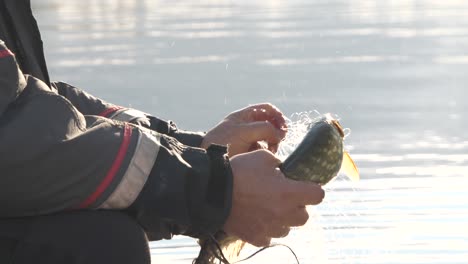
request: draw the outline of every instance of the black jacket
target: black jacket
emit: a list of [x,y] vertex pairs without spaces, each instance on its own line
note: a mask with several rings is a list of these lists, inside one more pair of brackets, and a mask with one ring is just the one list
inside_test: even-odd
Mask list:
[[139,111],[110,104],[66,83],[50,82],[44,57],[40,35],[28,0],[0,0],[0,41],[0,62],[0,217],[24,217],[61,211],[82,209],[123,210],[135,217],[146,230],[151,239],[169,238],[174,234],[184,234],[198,237],[219,230],[228,216],[231,204],[232,176],[225,148],[221,146],[213,146],[206,151],[199,148],[204,134],[179,130],[174,124]]

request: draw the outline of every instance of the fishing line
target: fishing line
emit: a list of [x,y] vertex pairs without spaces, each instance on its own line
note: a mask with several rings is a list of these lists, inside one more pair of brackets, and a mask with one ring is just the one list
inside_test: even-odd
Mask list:
[[259,253],[267,249],[280,246],[285,247],[292,253],[295,259],[297,264],[300,264],[299,260],[296,254],[292,248],[285,244],[279,243],[274,243],[264,247],[256,251],[247,257],[243,259],[230,263],[225,256],[219,244],[219,243],[213,235],[210,235],[210,239],[213,241],[216,246],[218,250],[217,252],[214,252],[216,258],[222,262],[224,264],[235,264],[246,261],[250,259]]

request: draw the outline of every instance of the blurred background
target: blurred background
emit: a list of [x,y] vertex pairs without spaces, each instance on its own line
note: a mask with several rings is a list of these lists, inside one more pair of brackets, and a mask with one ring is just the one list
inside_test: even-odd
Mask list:
[[[42,32],[51,79],[66,81],[110,102],[148,112],[165,119],[174,120],[180,128],[191,130],[207,130],[232,111],[253,103],[270,102],[276,105],[288,116],[298,112],[316,110],[322,113],[331,112],[340,116],[343,126],[352,129],[346,144],[361,171],[362,181],[355,183],[340,178],[327,186],[327,197],[322,205],[310,209],[312,217],[306,226],[293,231],[289,237],[278,241],[292,246],[302,263],[468,263],[468,253],[468,152],[468,97],[468,2],[461,0],[394,0],[382,1],[348,0],[321,1],[315,0],[241,0],[169,1],[147,0],[32,0],[33,8]],[[154,263],[188,263],[199,252],[194,239],[179,237],[151,244]],[[245,263],[295,263],[293,256],[284,249],[277,248],[266,251]]]

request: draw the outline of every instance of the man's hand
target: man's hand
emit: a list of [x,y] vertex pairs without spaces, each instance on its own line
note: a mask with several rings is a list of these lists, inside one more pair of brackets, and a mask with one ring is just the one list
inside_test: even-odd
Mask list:
[[265,103],[250,106],[234,112],[230,114],[223,120],[206,134],[201,146],[206,149],[211,144],[229,145],[228,154],[231,157],[238,154],[243,153],[261,148],[259,142],[263,141],[267,143],[267,147],[271,152],[276,152],[279,142],[286,136],[286,126],[285,119],[281,111],[271,104]]
[[308,221],[308,215],[305,206],[320,203],[324,197],[324,192],[319,185],[308,182],[302,182],[291,180],[285,177],[278,168],[280,161],[270,152],[263,149],[252,152],[235,156],[231,160],[234,182],[231,212],[224,226],[224,230],[227,234],[236,236],[243,240],[256,246],[268,246],[272,237],[283,237],[288,234],[291,226],[302,226]]

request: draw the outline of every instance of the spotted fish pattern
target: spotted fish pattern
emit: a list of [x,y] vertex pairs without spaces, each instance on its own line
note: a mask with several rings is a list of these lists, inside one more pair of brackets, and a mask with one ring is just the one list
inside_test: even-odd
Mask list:
[[338,121],[327,115],[316,122],[310,124],[308,131],[304,138],[296,148],[286,159],[280,166],[280,168],[286,177],[296,180],[303,181],[310,181],[324,185],[334,178],[340,170],[342,164],[344,147],[343,146],[343,139],[344,133]]

